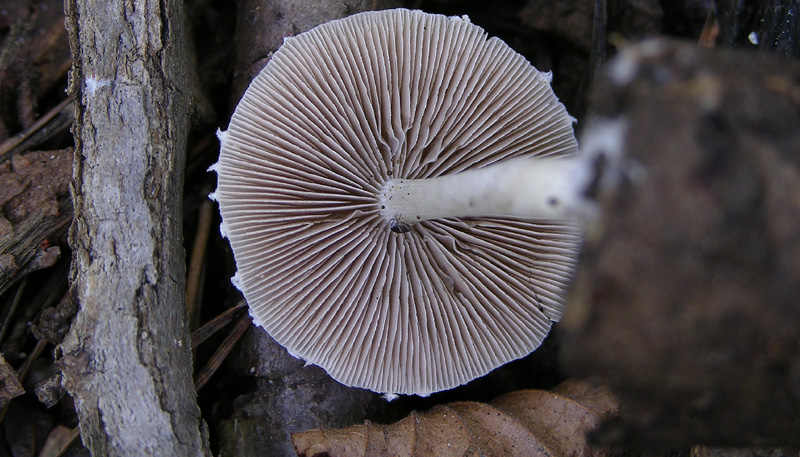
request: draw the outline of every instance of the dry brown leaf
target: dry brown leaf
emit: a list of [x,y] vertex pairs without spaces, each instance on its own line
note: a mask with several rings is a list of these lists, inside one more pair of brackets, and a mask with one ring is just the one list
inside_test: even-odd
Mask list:
[[579,378],[572,378],[562,382],[551,390],[552,393],[563,395],[574,400],[584,406],[591,409],[602,416],[612,416],[617,414],[618,408],[617,401],[606,388],[589,383]]
[[23,394],[25,392],[19,380],[17,373],[11,365],[7,363],[1,353],[0,356],[0,408],[4,408],[12,399]]
[[442,457],[472,455],[537,457],[542,456],[587,456],[602,457],[614,455],[610,450],[588,447],[584,435],[606,417],[616,412],[616,404],[608,392],[576,380],[569,380],[550,391],[526,390],[509,393],[488,404],[473,402],[460,402],[438,406],[425,413],[412,415],[396,423],[387,426],[369,424],[334,430],[313,430],[291,435],[297,454],[302,457],[326,456],[335,457],[411,456],[420,457]]

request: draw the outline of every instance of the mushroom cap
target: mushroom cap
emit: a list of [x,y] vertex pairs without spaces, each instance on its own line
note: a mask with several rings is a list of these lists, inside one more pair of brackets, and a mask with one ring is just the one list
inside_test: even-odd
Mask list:
[[577,151],[571,120],[549,87],[549,75],[541,73],[504,43],[465,19],[397,9],[362,13],[321,25],[286,41],[250,85],[234,113],[227,132],[222,134],[216,196],[238,269],[234,280],[249,304],[254,321],[297,357],[322,367],[338,382],[379,392],[423,395],[461,385],[535,349],[562,314],[565,291],[575,266],[581,233],[574,225],[564,222],[490,218],[429,220],[417,223],[406,233],[390,232],[380,210],[378,195],[386,181],[393,178],[427,178],[483,166],[513,157],[568,155]]

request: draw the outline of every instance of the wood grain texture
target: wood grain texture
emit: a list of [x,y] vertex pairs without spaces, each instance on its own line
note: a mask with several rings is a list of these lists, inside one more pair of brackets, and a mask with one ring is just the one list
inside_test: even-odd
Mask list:
[[73,155],[71,147],[62,150],[38,151],[13,155],[11,159],[0,167],[0,242],[0,294],[4,292],[16,282],[31,272],[51,266],[60,256],[60,246],[72,219],[72,207],[68,190],[68,185],[71,179],[70,167]]
[[208,455],[208,445],[191,378],[191,356],[185,304],[185,270],[181,226],[181,206],[189,101],[180,1],[105,2],[86,0],[67,0],[65,9],[74,63],[69,91],[75,95],[74,223],[69,237],[73,252],[73,278],[81,308],[60,350],[66,386],[76,402],[83,442],[94,455],[113,456],[148,455]]

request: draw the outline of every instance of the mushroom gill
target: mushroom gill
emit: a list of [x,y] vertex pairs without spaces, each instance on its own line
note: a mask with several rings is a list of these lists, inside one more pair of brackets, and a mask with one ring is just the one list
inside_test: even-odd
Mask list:
[[[535,349],[562,314],[564,294],[575,265],[581,233],[573,222],[515,214],[448,214],[442,217],[396,219],[385,189],[393,183],[425,180],[484,168],[510,159],[567,156],[578,152],[571,120],[549,87],[549,79],[505,44],[464,19],[399,9],[362,13],[322,25],[287,40],[251,84],[234,113],[228,131],[222,134],[216,196],[238,268],[236,281],[249,304],[255,321],[295,356],[320,366],[341,383],[380,392],[424,395],[461,385]],[[417,193],[436,203],[445,194],[441,189]],[[495,179],[464,187],[502,188]],[[524,198],[537,198],[523,189],[510,189]]]

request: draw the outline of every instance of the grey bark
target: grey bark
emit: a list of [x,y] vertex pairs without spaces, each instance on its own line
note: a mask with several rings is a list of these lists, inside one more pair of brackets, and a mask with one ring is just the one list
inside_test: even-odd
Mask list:
[[142,0],[127,2],[67,0],[65,8],[73,60],[70,90],[75,96],[74,222],[69,235],[73,253],[73,278],[80,310],[60,349],[65,385],[75,400],[83,443],[97,456],[167,455],[184,456],[208,454],[207,440],[191,377],[191,353],[185,306],[185,270],[181,228],[181,205],[189,102],[182,25],[182,2],[170,0]]

